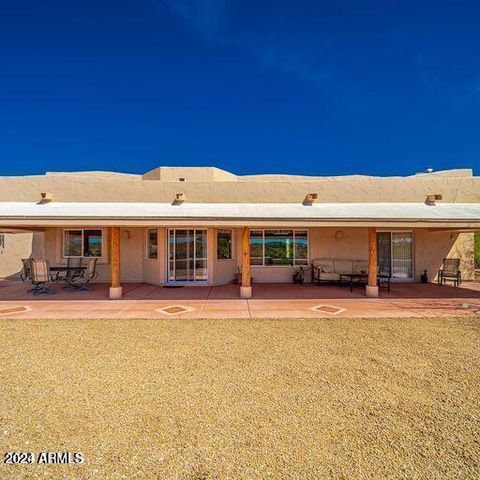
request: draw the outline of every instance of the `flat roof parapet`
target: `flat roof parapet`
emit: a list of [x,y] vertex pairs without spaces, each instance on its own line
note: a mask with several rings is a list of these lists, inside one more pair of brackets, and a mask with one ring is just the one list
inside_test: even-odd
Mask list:
[[161,166],[145,173],[142,178],[144,180],[152,180],[176,182],[174,181],[197,182],[224,181],[237,181],[237,176],[224,170],[214,167],[175,167]]

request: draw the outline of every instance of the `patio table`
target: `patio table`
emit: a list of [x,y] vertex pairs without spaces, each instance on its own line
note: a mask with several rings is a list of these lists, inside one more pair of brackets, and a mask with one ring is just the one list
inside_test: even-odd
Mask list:
[[59,272],[75,270],[84,270],[87,268],[84,266],[79,266],[75,267],[71,266],[72,267],[64,266],[51,266],[50,269],[50,271],[55,272]]
[[63,265],[65,266],[52,266],[51,265],[50,270],[52,273],[56,272],[55,279],[56,282],[60,281],[59,274],[65,272],[69,272],[82,271],[86,269],[86,266],[67,266]]
[[386,288],[387,288],[388,292],[390,292],[390,288],[391,278],[390,276],[378,274],[377,277],[378,286],[381,287],[385,286],[384,284],[386,284]]
[[362,285],[360,286],[366,285],[368,277],[368,275],[367,274],[357,273],[342,273],[341,272],[339,281],[340,287],[341,288],[343,288],[343,284],[344,284],[343,280],[346,279],[346,283],[350,285],[350,291],[354,291],[353,290],[354,285]]
[[[368,274],[356,273],[341,273],[339,283],[341,288],[343,288],[343,276],[348,281],[344,282],[350,285],[350,291],[353,291],[353,286],[358,285],[363,286],[367,284],[368,278]],[[379,287],[383,287],[385,285],[389,293],[390,291],[390,277],[383,275],[377,275],[377,283]]]

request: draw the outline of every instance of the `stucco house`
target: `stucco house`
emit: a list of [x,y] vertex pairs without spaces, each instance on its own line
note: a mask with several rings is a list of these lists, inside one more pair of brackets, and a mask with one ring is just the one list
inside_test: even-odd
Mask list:
[[363,260],[368,267],[367,296],[378,296],[377,271],[399,282],[417,281],[425,269],[433,281],[445,257],[460,257],[463,280],[472,279],[474,266],[473,251],[473,232],[480,229],[480,180],[469,169],[422,173],[406,177],[373,177],[357,175],[337,177],[317,177],[282,175],[239,176],[213,167],[160,167],[141,175],[101,172],[49,173],[40,176],[0,177],[0,277],[14,278],[21,270],[21,257],[45,257],[52,265],[62,265],[71,257],[98,257],[99,282],[111,282],[110,298],[121,298],[123,282],[143,282],[161,285],[166,284],[219,285],[239,279],[241,296],[251,296],[252,282],[291,282],[294,270],[300,266],[309,267],[314,259]]

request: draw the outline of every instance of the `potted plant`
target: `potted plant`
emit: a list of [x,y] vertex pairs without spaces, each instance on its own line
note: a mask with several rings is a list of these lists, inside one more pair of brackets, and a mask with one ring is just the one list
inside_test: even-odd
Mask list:
[[[241,267],[237,267],[237,271],[234,275],[233,282],[234,285],[237,285],[241,283],[242,274],[240,268]],[[251,283],[253,283],[253,277],[250,277]]]
[[423,270],[425,271],[422,273],[420,277],[421,281],[421,283],[428,283],[428,274],[427,270]]
[[241,272],[239,267],[237,267],[237,270],[235,274],[234,275],[233,283],[234,285],[238,285],[240,283],[241,279]]
[[294,271],[293,276],[293,283],[296,284],[302,285],[304,284],[305,276],[305,268],[302,266],[300,266]]

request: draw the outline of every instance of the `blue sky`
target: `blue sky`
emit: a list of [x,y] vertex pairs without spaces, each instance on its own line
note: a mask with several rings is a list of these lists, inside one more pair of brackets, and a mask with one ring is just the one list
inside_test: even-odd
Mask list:
[[358,173],[381,175],[408,174],[423,170],[468,167],[480,171],[480,1],[368,1],[132,0],[105,1],[0,0],[0,174],[7,175],[94,169],[140,173],[160,165],[214,165],[240,174],[257,173],[343,174]]

